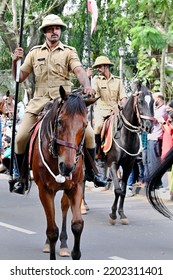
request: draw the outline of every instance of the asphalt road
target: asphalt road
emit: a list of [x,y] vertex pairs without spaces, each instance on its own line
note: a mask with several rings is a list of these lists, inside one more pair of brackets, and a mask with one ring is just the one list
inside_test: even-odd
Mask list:
[[[86,199],[90,209],[87,215],[83,216],[85,224],[81,242],[82,260],[109,260],[113,259],[117,260],[121,259],[128,260],[173,260],[173,221],[164,217],[153,209],[144,195],[137,195],[125,199],[125,212],[129,220],[129,225],[122,225],[119,220],[114,226],[109,224],[109,217],[110,210],[113,200],[113,191],[99,191],[90,186],[86,192]],[[46,237],[45,234],[46,224],[44,212],[38,197],[37,185],[33,184],[30,194],[25,196],[9,193],[8,188],[8,177],[0,173],[0,260],[49,260],[49,255],[41,252]],[[60,191],[56,197],[57,224],[61,225],[60,203],[61,193]],[[71,232],[70,225],[71,215],[69,211],[68,226],[68,239],[69,250],[73,245],[73,236]],[[169,209],[173,212],[173,203],[167,199],[168,195],[163,199]],[[58,250],[59,242],[57,242],[57,252]],[[60,258],[57,253],[57,259],[62,259]],[[72,258],[65,258],[67,260]]]

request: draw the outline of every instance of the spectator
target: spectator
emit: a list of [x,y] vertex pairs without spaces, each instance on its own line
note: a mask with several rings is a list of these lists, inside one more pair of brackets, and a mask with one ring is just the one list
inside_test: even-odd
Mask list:
[[12,95],[11,95],[9,90],[8,90],[5,95],[4,97],[3,95],[3,100],[5,101],[4,108],[4,114],[5,114],[7,118],[11,119],[13,118],[14,110],[14,100]]
[[[163,120],[161,120],[163,132],[162,153],[161,158],[164,159],[164,158],[169,151],[173,146],[173,110],[168,111],[168,118],[166,122]],[[168,171],[168,182],[169,186],[168,189],[170,189],[170,199],[173,200],[173,185],[172,187],[173,181],[173,169]]]
[[170,112],[169,110],[168,117],[167,121],[166,121],[163,119],[160,120],[160,122],[162,125],[163,133],[162,150],[161,158],[163,159],[171,148],[172,148],[173,144],[173,110],[171,110]]
[[0,169],[1,173],[3,170],[3,172],[7,170],[8,173],[10,166],[11,149],[11,138],[9,136],[5,136],[3,142],[3,151],[1,155],[1,160]]
[[[162,125],[159,122],[160,119],[164,119],[166,121],[168,117],[168,115],[166,111],[166,107],[164,103],[164,98],[162,92],[158,92],[153,94],[154,102],[154,114],[155,120],[153,130],[148,136],[147,139],[148,139],[147,144],[147,160],[148,170],[147,181],[148,181],[150,176],[153,172],[158,166],[161,162],[162,143],[163,135]],[[158,182],[158,188],[163,187],[161,182],[162,181]]]

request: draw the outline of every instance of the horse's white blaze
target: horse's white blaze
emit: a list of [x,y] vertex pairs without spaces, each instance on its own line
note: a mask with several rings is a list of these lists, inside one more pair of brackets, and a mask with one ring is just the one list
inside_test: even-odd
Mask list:
[[148,105],[148,107],[151,101],[151,96],[150,95],[146,95],[145,98],[144,98]]

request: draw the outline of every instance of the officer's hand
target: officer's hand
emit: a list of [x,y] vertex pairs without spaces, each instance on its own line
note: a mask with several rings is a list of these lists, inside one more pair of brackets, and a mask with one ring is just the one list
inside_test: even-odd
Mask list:
[[19,47],[17,48],[16,48],[12,57],[13,62],[14,61],[17,61],[22,58],[24,57],[24,52],[23,48]]
[[91,96],[95,96],[96,93],[95,90],[90,87],[87,88],[87,87],[83,89],[83,94],[85,94]]
[[87,68],[86,72],[88,77],[89,78],[93,77],[93,69],[91,68]]

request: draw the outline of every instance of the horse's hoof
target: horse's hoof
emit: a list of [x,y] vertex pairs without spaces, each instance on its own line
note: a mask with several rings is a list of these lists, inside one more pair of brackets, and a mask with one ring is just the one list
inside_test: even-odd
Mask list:
[[50,253],[50,245],[47,243],[45,243],[45,244],[42,251],[44,253]]
[[116,219],[111,219],[113,218],[109,217],[109,222],[111,225],[115,225],[116,221]]
[[86,205],[85,205],[83,200],[82,199],[81,208],[81,213],[82,215],[86,215],[87,214],[87,210]]
[[81,215],[86,215],[87,213],[87,211],[85,207],[84,207],[82,208],[81,209]]
[[121,223],[121,224],[126,225],[130,224],[129,223],[127,218],[122,218],[120,219]]
[[88,204],[87,203],[84,204],[87,212],[88,211],[90,210]]
[[70,255],[71,255],[69,250],[67,249],[69,248],[60,248],[59,252],[59,256],[64,257],[70,257]]

